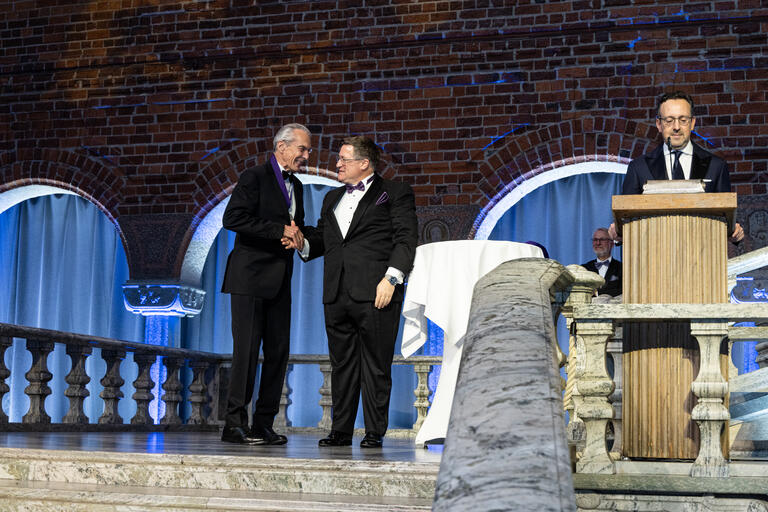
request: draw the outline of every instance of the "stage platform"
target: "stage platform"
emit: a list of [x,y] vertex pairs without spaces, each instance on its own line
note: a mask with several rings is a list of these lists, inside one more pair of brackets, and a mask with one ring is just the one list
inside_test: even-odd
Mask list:
[[293,433],[285,446],[243,446],[220,442],[218,433],[167,432],[163,433],[93,432],[74,433],[54,432],[0,432],[0,500],[4,510],[132,510],[163,510],[356,511],[407,511],[430,510],[441,454],[441,447],[429,449],[416,448],[411,440],[385,439],[382,450],[361,450],[357,436],[352,447],[323,449],[317,446],[317,436]]

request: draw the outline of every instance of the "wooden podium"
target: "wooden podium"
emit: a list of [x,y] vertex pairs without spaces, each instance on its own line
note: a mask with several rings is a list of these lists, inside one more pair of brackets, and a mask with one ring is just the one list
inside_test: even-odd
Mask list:
[[[623,303],[651,303],[727,303],[727,239],[732,230],[737,201],[735,193],[696,193],[613,196],[613,211],[618,232],[623,235]],[[624,325],[622,422],[623,456],[634,458],[695,459],[699,449],[699,428],[690,417],[697,400],[690,387],[699,370],[698,344],[689,334],[689,322],[655,323],[632,322]],[[725,353],[721,350],[721,369],[727,381],[727,342]],[[723,435],[724,456],[728,458],[727,423]]]

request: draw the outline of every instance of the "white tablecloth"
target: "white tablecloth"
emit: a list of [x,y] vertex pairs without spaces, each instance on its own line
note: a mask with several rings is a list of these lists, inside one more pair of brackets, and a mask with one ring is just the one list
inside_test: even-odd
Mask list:
[[403,308],[404,323],[401,352],[404,357],[412,356],[427,340],[427,318],[443,329],[444,333],[443,361],[438,384],[429,413],[416,438],[416,443],[420,444],[433,439],[444,438],[446,434],[462,350],[463,340],[467,329],[473,289],[479,279],[505,261],[527,257],[543,257],[541,249],[529,244],[499,241],[478,241],[466,240],[439,242],[417,247],[413,270],[409,276]]

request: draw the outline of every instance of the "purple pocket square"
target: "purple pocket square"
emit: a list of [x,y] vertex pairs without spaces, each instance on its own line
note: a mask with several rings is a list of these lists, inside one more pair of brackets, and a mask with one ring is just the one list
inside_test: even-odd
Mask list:
[[386,191],[379,196],[379,197],[376,202],[376,205],[380,205],[388,201],[388,195]]

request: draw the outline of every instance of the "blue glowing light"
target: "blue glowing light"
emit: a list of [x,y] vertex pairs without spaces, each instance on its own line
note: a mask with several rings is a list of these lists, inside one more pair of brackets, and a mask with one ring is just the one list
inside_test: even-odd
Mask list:
[[217,146],[209,151],[204,155],[200,158],[200,161],[204,160],[206,158],[212,154],[213,154],[219,151],[221,147]]
[[481,149],[484,150],[488,148],[488,147],[492,145],[499,140],[516,131],[524,127],[529,125],[529,123],[524,123],[517,126],[511,130],[499,136],[492,139],[491,142]]
[[629,42],[628,43],[628,48],[633,49],[636,43],[642,40],[642,38],[643,37],[639,36],[637,38]]
[[704,141],[711,146],[715,147],[714,146],[714,142],[713,144],[710,139],[706,137],[694,130],[692,130],[692,134],[693,133]]

